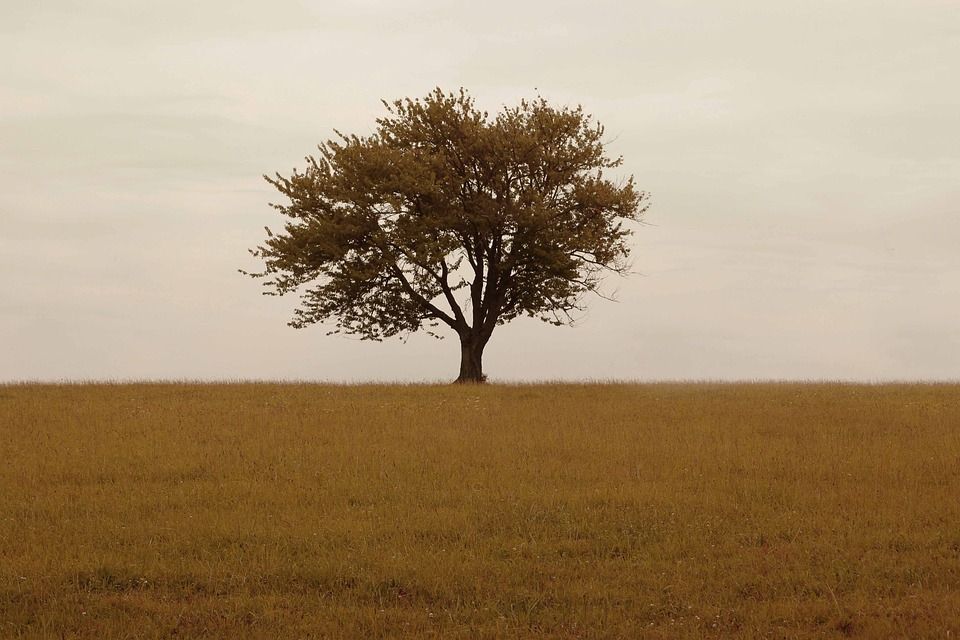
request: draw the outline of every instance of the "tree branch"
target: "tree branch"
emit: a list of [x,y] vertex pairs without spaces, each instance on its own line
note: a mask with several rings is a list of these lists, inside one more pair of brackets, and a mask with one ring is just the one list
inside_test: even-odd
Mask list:
[[457,321],[437,307],[424,297],[410,284],[403,271],[398,265],[394,264],[389,267],[391,272],[400,282],[411,298],[431,313],[437,318],[452,328],[457,329]]
[[453,312],[458,323],[462,326],[466,326],[466,321],[461,308],[454,297],[448,281],[449,271],[445,260],[441,260],[441,273],[442,277],[440,281],[440,285],[445,297]]

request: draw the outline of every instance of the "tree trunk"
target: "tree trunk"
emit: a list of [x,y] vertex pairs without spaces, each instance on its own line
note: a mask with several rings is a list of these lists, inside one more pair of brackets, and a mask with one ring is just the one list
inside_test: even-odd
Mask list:
[[485,343],[472,336],[461,337],[461,361],[459,377],[457,378],[456,383],[482,383],[487,379],[482,370],[482,355]]

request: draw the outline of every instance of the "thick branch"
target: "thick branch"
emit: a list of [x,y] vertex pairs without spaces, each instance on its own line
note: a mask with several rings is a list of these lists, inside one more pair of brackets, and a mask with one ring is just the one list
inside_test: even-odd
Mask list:
[[441,274],[440,285],[445,297],[453,312],[459,325],[466,326],[466,321],[462,311],[453,294],[448,281],[449,271],[445,260],[441,260]]
[[[474,268],[474,278],[471,284],[471,298],[473,313],[473,327],[478,330],[483,322],[484,315],[483,294],[485,267],[483,252],[478,250],[476,253],[476,265]],[[476,244],[478,248],[483,244],[478,238]]]
[[410,283],[400,267],[396,265],[391,265],[390,270],[394,276],[398,279],[411,298],[444,323],[455,329],[457,328],[457,321],[453,318],[434,305],[420,294]]

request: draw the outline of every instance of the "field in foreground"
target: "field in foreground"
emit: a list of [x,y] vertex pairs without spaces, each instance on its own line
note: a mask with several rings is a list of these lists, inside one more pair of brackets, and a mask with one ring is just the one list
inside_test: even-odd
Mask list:
[[482,386],[384,386],[131,384],[127,385],[0,385],[0,638],[176,638],[441,637],[464,638],[960,637],[960,385],[701,384]]

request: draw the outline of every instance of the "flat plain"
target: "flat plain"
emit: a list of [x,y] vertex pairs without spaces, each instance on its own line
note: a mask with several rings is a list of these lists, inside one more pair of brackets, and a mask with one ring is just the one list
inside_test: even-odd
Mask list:
[[960,384],[693,384],[381,385],[132,383],[65,385],[19,384],[0,386],[0,638],[657,638],[960,637]]

